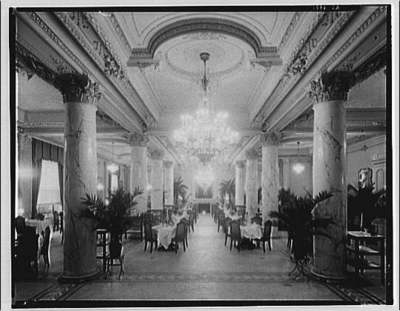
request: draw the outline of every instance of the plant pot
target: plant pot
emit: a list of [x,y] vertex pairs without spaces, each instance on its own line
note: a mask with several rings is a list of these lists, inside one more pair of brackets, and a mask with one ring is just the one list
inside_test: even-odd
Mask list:
[[111,235],[110,244],[110,257],[113,258],[119,258],[121,253],[122,245],[122,233],[113,233],[112,231]]

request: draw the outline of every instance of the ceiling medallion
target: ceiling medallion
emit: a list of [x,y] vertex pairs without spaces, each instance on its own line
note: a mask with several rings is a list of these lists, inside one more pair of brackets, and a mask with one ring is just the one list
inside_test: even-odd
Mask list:
[[204,74],[201,80],[201,84],[204,94],[200,103],[199,108],[194,115],[186,114],[181,115],[181,120],[182,124],[181,128],[174,131],[173,136],[177,149],[181,150],[187,158],[196,158],[203,164],[208,163],[224,153],[227,149],[238,142],[239,138],[238,132],[234,131],[226,124],[228,116],[227,112],[216,112],[211,105],[207,96],[209,88],[209,80],[207,76],[207,71],[206,64],[210,56],[209,52],[201,52],[200,57],[204,64]]

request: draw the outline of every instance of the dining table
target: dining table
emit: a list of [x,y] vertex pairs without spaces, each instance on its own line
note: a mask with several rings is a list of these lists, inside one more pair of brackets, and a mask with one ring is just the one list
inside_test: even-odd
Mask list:
[[171,244],[172,240],[175,236],[176,230],[176,224],[172,225],[163,223],[154,226],[151,228],[157,232],[158,244],[160,246],[167,250]]
[[51,232],[52,230],[52,223],[51,219],[37,220],[39,219],[26,219],[25,221],[25,225],[28,226],[33,227],[36,229],[36,233],[39,234],[43,231],[44,232],[46,227],[48,226],[50,229]]
[[261,239],[262,235],[262,227],[259,225],[255,223],[251,224],[242,225],[240,226],[241,232],[241,236],[242,238],[246,238],[251,240],[256,239]]

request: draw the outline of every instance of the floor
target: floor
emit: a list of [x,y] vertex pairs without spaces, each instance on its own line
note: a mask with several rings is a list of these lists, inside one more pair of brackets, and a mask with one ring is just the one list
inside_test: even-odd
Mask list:
[[181,247],[177,253],[170,251],[143,251],[143,242],[129,239],[125,241],[125,274],[118,280],[119,267],[115,267],[112,275],[107,279],[102,278],[83,284],[60,284],[56,280],[62,269],[62,247],[60,236],[54,235],[51,253],[52,266],[48,275],[43,279],[33,282],[17,282],[15,289],[15,299],[18,303],[25,302],[32,303],[50,301],[68,302],[113,300],[114,301],[196,300],[204,301],[208,300],[241,301],[245,300],[272,301],[313,301],[335,303],[380,303],[372,300],[368,300],[362,295],[352,297],[342,288],[313,280],[292,280],[287,273],[294,267],[287,254],[284,238],[273,240],[273,250],[264,252],[260,249],[244,250],[230,249],[224,245],[224,235],[217,231],[217,226],[209,215],[200,215],[194,232],[189,233],[189,246],[185,253]]

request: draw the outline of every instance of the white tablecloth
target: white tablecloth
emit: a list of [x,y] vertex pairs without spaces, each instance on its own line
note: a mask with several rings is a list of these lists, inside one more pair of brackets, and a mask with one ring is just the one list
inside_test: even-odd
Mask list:
[[25,222],[26,226],[35,227],[36,229],[36,233],[39,234],[40,234],[42,230],[44,232],[46,227],[49,226],[51,232],[52,230],[52,221],[49,219],[42,220],[32,219],[26,219]]
[[158,239],[158,244],[162,246],[166,249],[168,249],[169,245],[170,245],[172,240],[175,236],[176,230],[176,226],[172,226],[161,224],[154,226],[151,228],[156,231],[157,231]]
[[252,239],[259,239],[262,237],[262,233],[261,226],[260,226],[256,224],[249,224],[251,225],[241,226],[240,225],[241,232],[241,236],[245,238]]

